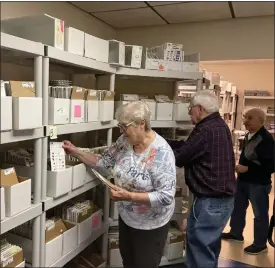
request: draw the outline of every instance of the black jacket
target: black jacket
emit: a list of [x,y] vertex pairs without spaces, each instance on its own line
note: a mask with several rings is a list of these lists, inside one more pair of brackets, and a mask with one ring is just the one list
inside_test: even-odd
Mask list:
[[258,132],[254,134],[252,138],[248,141],[248,133],[245,137],[243,148],[240,157],[239,164],[244,166],[248,166],[248,170],[246,173],[242,173],[238,174],[238,179],[242,181],[254,184],[266,185],[271,184],[271,174],[274,173],[274,139],[270,133],[263,127],[258,131]]

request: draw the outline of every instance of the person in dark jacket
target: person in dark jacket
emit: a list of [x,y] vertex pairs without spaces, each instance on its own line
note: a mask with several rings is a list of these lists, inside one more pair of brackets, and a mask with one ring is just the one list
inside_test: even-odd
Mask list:
[[272,136],[264,126],[266,114],[261,109],[257,108],[253,108],[245,113],[244,118],[244,124],[249,133],[245,136],[244,145],[240,157],[239,163],[236,167],[236,171],[238,174],[237,191],[235,195],[235,207],[231,217],[230,225],[231,229],[229,233],[222,233],[222,239],[227,240],[233,240],[239,242],[244,241],[243,232],[245,227],[246,211],[250,202],[252,206],[254,214],[254,243],[243,250],[249,254],[259,254],[267,251],[267,240],[269,224],[269,196],[271,189],[271,176],[274,171],[274,140]]
[[186,183],[194,197],[187,225],[186,250],[186,263],[188,268],[200,268],[205,267],[212,268],[217,267],[221,246],[221,234],[232,213],[234,204],[234,196],[236,187],[235,168],[235,160],[231,135],[229,128],[219,113],[219,103],[217,98],[211,91],[203,90],[196,93],[191,100],[189,110],[191,120],[195,127],[185,142],[169,142],[174,152],[176,159],[176,167],[185,167],[185,177]]

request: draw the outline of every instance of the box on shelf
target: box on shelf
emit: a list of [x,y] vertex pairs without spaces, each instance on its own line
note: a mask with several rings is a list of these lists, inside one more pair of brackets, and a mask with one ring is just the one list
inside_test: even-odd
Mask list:
[[66,26],[65,29],[64,37],[65,41],[65,51],[82,56],[84,55],[84,32],[80,30],[76,29],[72,27]]
[[155,70],[164,71],[167,69],[167,61],[166,61],[163,59],[161,59],[151,53],[150,52],[148,48],[144,49],[146,50],[143,49],[142,57],[142,61],[141,65],[143,69]]
[[[23,250],[17,246],[16,245],[12,245],[9,243],[10,241],[1,240],[1,257],[2,257],[2,253],[4,258],[2,258],[1,259],[0,263],[0,267],[23,267],[24,263],[23,254]],[[3,248],[8,247],[10,248],[6,248],[6,251],[3,255],[2,250],[2,246]],[[6,257],[5,255],[6,253]]]
[[98,38],[89,34],[85,33],[85,50],[84,55],[85,57],[93,59],[97,61],[102,62],[108,63],[109,57],[109,41]]
[[184,61],[180,62],[182,63],[181,71],[184,72],[199,72],[200,70],[200,54],[198,53],[195,53],[191,54],[185,54],[184,57]]
[[74,161],[67,161],[66,164],[67,166],[72,168],[72,190],[74,190],[80,187],[84,186],[85,182],[86,174],[86,169],[85,164]]
[[0,99],[0,109],[1,114],[0,115],[0,131],[3,131],[12,130],[12,97],[10,96],[1,96]]
[[62,254],[63,256],[75,249],[77,247],[78,243],[77,235],[78,235],[77,229],[77,225],[73,223],[63,220],[64,226],[65,224],[66,229],[63,234],[63,243]]
[[82,264],[86,264],[85,267],[93,268],[104,268],[106,267],[106,263],[102,257],[97,254],[91,253],[93,254],[87,252],[85,255],[81,253],[80,258],[84,263]]
[[166,243],[164,250],[164,255],[168,260],[172,260],[176,259],[181,258],[183,257],[184,245],[184,234],[178,230],[176,229],[170,229],[168,235]]
[[86,174],[85,183],[88,183],[93,181],[97,179],[94,174],[91,170],[91,169],[90,167],[86,167]]
[[23,38],[37,42],[40,42],[46,45],[52,46],[62,50],[64,50],[64,21],[53,17],[46,14],[39,14],[39,15],[19,17],[3,20],[1,20],[1,31],[5,33],[9,34]]
[[173,106],[173,120],[178,121],[190,121],[189,110],[188,112],[189,103],[179,103],[175,102]]
[[91,211],[87,213],[86,217],[82,216],[78,219],[78,225],[77,223],[78,231],[78,244],[80,244],[90,237],[92,232],[92,227],[91,229],[92,224],[92,220]]
[[95,121],[95,122],[99,121],[99,104],[98,95],[96,90],[89,89],[88,91],[87,89],[85,100],[86,98],[85,105],[86,105],[85,110],[85,121],[87,122],[91,122]]
[[57,98],[49,97],[49,101],[48,99],[49,104],[49,108],[48,110],[49,114],[48,121],[50,125],[67,124],[69,123],[70,113],[70,99]]
[[1,187],[4,187],[5,191],[5,204],[6,216],[9,217],[13,216],[31,207],[31,179],[17,177],[16,173],[14,168],[9,168],[0,170],[1,178]]
[[111,200],[110,205],[110,216],[113,220],[117,220],[119,219],[118,206],[117,202],[115,202]]
[[176,61],[167,61],[166,64],[166,70],[169,71],[177,71],[181,72],[182,70],[182,62]]
[[156,95],[155,98],[157,103],[156,104],[156,120],[172,120],[173,118],[173,104],[169,98],[168,96],[160,95]]
[[212,75],[212,84],[216,85],[220,85],[220,74],[218,73],[213,72]]
[[119,248],[118,236],[117,238],[113,237],[110,237],[109,240],[109,263],[110,267],[123,267],[123,264],[122,259]]
[[175,208],[174,213],[177,213],[178,214],[182,212],[182,200],[183,202],[182,189],[178,186],[176,187],[175,202]]
[[5,192],[3,187],[0,187],[1,201],[1,216],[0,220],[2,221],[5,217],[6,213],[5,212]]
[[22,262],[16,266],[14,267],[18,268],[21,267],[25,267],[25,261]]
[[103,90],[98,92],[100,101],[99,104],[99,121],[104,122],[112,121],[114,118],[114,100],[115,92],[109,91],[105,91]]
[[84,122],[85,112],[85,89],[80,87],[73,87],[71,96],[70,111],[70,123],[82,123]]
[[128,45],[126,45],[125,48],[125,66],[127,67],[136,68],[140,69],[141,68],[142,54],[142,50],[143,50],[142,46]]
[[109,56],[108,61],[110,65],[114,65],[123,66],[125,65],[125,43],[120,41],[114,40],[109,40]]
[[102,217],[103,213],[102,210],[95,206],[93,211],[92,214],[92,232],[94,232],[101,228],[102,226]]
[[114,105],[115,107],[115,112],[120,106],[130,103],[128,102],[137,101],[139,100],[139,96],[136,94],[122,94],[120,95],[120,99],[119,101],[115,101]]

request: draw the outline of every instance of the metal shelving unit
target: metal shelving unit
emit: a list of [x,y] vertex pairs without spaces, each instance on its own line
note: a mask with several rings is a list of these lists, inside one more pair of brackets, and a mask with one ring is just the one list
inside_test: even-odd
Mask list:
[[[34,193],[33,204],[30,209],[22,212],[13,217],[7,218],[1,221],[1,234],[2,234],[32,219],[33,219],[32,267],[45,267],[45,233],[46,211],[96,187],[101,183],[97,180],[87,183],[82,187],[73,191],[59,198],[50,198],[46,196],[47,182],[47,164],[48,142],[54,132],[57,136],[66,134],[93,131],[96,130],[107,129],[107,144],[109,147],[112,143],[112,129],[117,126],[116,119],[106,123],[96,122],[52,126],[48,125],[48,96],[49,76],[50,68],[61,67],[72,75],[77,73],[106,75],[109,79],[109,90],[114,92],[115,84],[115,76],[130,76],[139,79],[143,79],[172,80],[176,83],[185,79],[196,81],[198,89],[201,89],[203,75],[199,72],[175,72],[171,71],[167,72],[150,70],[123,68],[115,68],[106,63],[99,62],[63,51],[38,43],[26,40],[6,34],[1,33],[1,53],[8,53],[8,57],[14,56],[15,63],[20,56],[24,59],[34,58],[34,80],[36,84],[36,97],[42,97],[43,127],[34,130],[26,131],[14,131],[0,132],[0,144],[6,144],[21,141],[34,140],[35,154],[34,181]],[[99,237],[103,235],[102,244],[102,254],[104,259],[107,259],[109,224],[112,225],[109,221],[109,190],[105,186],[103,214],[104,213],[103,227],[92,235],[92,236],[70,253],[62,257],[59,261],[52,265],[52,267],[59,267],[63,266]],[[162,121],[152,121],[152,128],[174,128],[181,127],[185,129],[191,129],[194,127],[188,122]],[[176,220],[186,218],[187,213],[173,216]],[[176,262],[170,262],[163,260],[162,265],[167,265],[181,262],[185,259],[181,259]],[[96,89],[99,89],[99,81],[96,76]],[[172,89],[175,93],[176,86]]]

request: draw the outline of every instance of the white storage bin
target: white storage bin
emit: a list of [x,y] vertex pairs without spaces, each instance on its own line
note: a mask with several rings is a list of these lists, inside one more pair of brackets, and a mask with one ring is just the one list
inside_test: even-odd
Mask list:
[[118,206],[117,202],[115,202],[111,200],[110,205],[110,216],[113,220],[117,220],[119,219]]
[[188,112],[189,103],[174,103],[173,108],[173,120],[178,121],[190,121],[189,110]]
[[92,230],[92,216],[88,218],[80,223],[77,224],[78,230],[78,244],[80,244],[86,240],[91,236]]
[[141,68],[142,56],[142,50],[143,50],[142,46],[138,46],[126,45],[125,48],[125,66],[133,68]]
[[99,121],[104,122],[112,121],[114,118],[114,101],[112,100],[104,100],[99,102]]
[[5,217],[5,192],[3,187],[0,188],[1,200],[1,222]]
[[84,121],[91,122],[95,122],[99,121],[99,101],[97,100],[87,100],[86,102],[85,100],[86,110],[86,120]]
[[69,123],[70,113],[70,99],[66,99],[49,97],[49,116],[48,121],[50,125],[67,124]]
[[63,234],[62,237],[63,240],[62,245],[63,243],[62,254],[63,256],[67,254],[76,248],[78,243],[77,236],[78,234],[77,229],[77,225],[74,224],[66,221],[63,221],[67,229]]
[[84,122],[85,112],[85,101],[83,100],[76,99],[72,99],[70,105],[70,123],[82,123]]
[[92,232],[94,232],[101,228],[102,226],[102,217],[103,213],[101,209],[97,209],[99,210],[97,211],[96,212],[92,214]]
[[1,20],[1,31],[9,34],[30,40],[43,43],[43,44],[55,47],[59,49],[64,50],[64,21],[53,17],[46,14],[39,14],[41,15],[27,16],[14,18],[3,20]]
[[97,61],[108,63],[109,53],[109,42],[106,40],[101,39],[91,35],[85,33],[85,57],[93,59]]
[[55,198],[66,194],[70,192],[72,188],[72,168],[70,167],[68,168],[67,168],[63,171],[57,171],[59,172],[53,171],[47,171],[47,196],[49,197],[53,197]]
[[110,267],[123,267],[123,265],[122,258],[120,253],[119,246],[118,238],[116,239],[112,238],[110,239],[109,240],[109,263]]
[[153,101],[145,100],[144,101],[148,106],[151,112],[151,120],[156,120],[156,102],[152,100]]
[[120,41],[114,40],[110,40],[109,43],[109,61],[108,59],[109,64],[113,65],[124,66],[125,64],[125,43]]
[[84,164],[83,163],[73,162],[69,162],[67,163],[72,169],[72,190],[74,190],[78,188],[83,186],[85,184],[86,174],[86,168]]
[[84,54],[84,32],[79,30],[72,27],[65,27],[65,50],[71,53],[79,55],[79,56],[83,56]]
[[172,120],[173,118],[173,103],[156,103],[156,120]]
[[12,128],[12,97],[10,96],[1,96],[0,99],[0,113],[0,131],[4,131],[11,130]]
[[13,129],[16,130],[33,129],[42,127],[42,98],[34,97],[13,97]]
[[62,235],[59,236],[50,241],[45,244],[45,267],[49,267],[50,266],[59,260],[62,256],[62,244],[63,240],[62,239]]
[[183,257],[184,245],[184,234],[179,231],[173,231],[171,232],[169,231],[167,239],[164,250],[164,256],[169,260],[171,260],[178,259]]
[[166,70],[169,71],[180,71],[178,72],[182,71],[182,62],[176,61],[166,61],[166,66],[167,66]]

